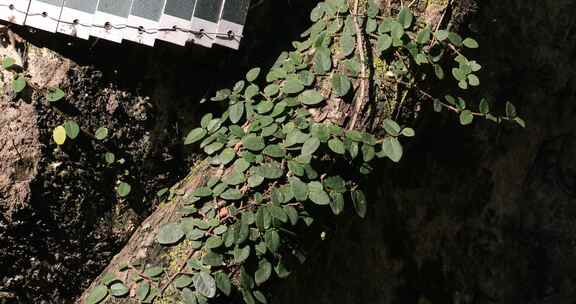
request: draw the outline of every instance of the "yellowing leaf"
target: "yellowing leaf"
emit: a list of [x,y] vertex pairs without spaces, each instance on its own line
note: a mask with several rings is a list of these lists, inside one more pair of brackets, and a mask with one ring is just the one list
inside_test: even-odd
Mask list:
[[58,145],[62,145],[65,143],[66,139],[66,128],[65,130],[64,126],[57,126],[53,131],[53,139]]

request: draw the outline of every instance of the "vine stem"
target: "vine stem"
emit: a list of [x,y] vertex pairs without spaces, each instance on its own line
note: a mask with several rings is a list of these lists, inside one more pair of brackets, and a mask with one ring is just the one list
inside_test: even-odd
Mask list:
[[359,96],[357,100],[355,105],[355,109],[350,126],[349,127],[350,130],[354,129],[358,119],[358,116],[364,104],[364,100],[366,97],[368,81],[366,73],[364,42],[362,31],[358,21],[358,14],[359,0],[355,0],[354,3],[353,20],[355,28],[357,33],[356,38],[357,42],[356,42],[360,59],[361,67],[361,72],[360,89]]

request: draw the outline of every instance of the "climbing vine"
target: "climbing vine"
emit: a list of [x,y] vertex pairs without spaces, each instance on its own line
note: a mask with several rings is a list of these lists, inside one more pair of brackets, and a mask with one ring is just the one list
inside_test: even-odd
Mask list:
[[[132,296],[143,303],[151,303],[169,294],[186,303],[207,303],[218,297],[241,297],[247,304],[268,303],[267,285],[274,278],[286,278],[292,270],[289,260],[299,260],[298,233],[310,227],[324,209],[338,216],[348,207],[362,218],[367,215],[368,203],[363,187],[375,160],[385,158],[397,163],[403,158],[403,138],[415,136],[409,109],[423,107],[454,112],[463,126],[481,118],[496,122],[511,121],[524,125],[512,104],[507,102],[505,115],[496,115],[487,100],[473,101],[464,93],[479,86],[481,65],[467,56],[465,51],[480,47],[476,41],[445,29],[433,29],[414,16],[409,7],[401,7],[392,18],[371,1],[363,4],[344,0],[328,0],[319,4],[310,14],[314,25],[302,35],[302,41],[293,43],[294,49],[281,55],[271,69],[265,73],[259,68],[252,69],[231,88],[218,91],[211,101],[226,104],[226,111],[220,116],[207,113],[185,139],[187,145],[198,145],[207,156],[208,176],[201,186],[184,195],[180,220],[161,226],[155,240],[163,246],[186,247],[185,263],[176,267],[135,262],[120,268],[132,275],[108,274],[87,294],[86,304],[100,303],[109,297]],[[349,115],[343,119],[331,112],[343,104],[348,105]],[[364,118],[377,113],[383,106],[388,109],[383,117]],[[440,89],[430,86],[446,82]]]

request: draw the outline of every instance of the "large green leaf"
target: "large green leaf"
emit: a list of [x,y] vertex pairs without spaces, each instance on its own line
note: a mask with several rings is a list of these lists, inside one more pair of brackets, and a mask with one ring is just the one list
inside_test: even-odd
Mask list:
[[250,82],[252,82],[256,80],[259,75],[261,71],[261,69],[257,67],[256,67],[247,72],[246,76],[246,80]]
[[351,87],[351,82],[348,76],[341,74],[337,73],[333,75],[332,80],[332,88],[333,92],[337,97],[341,97],[345,95],[350,91]]
[[239,190],[235,189],[228,189],[220,195],[221,198],[232,201],[241,199],[243,196],[241,192]]
[[238,123],[241,120],[244,113],[244,102],[238,102],[230,106],[229,111],[229,117],[230,121],[234,124]]
[[191,276],[186,274],[181,274],[174,279],[173,284],[176,288],[183,288],[189,286],[191,283],[192,285],[193,280]]
[[202,128],[197,128],[192,130],[188,133],[188,134],[185,140],[184,144],[187,145],[197,142],[201,140],[207,135],[207,131]]
[[94,287],[88,294],[85,301],[86,304],[95,304],[100,303],[107,297],[108,293],[108,289],[107,287],[102,285],[97,285],[99,286]]
[[243,138],[243,147],[251,151],[260,151],[264,149],[265,147],[265,143],[263,138],[259,136],[251,134]]
[[272,265],[266,259],[262,259],[259,263],[257,271],[255,273],[255,282],[258,286],[262,284],[267,281],[270,277],[272,272]]
[[305,141],[302,147],[301,152],[302,154],[307,155],[312,155],[319,148],[321,143],[319,139],[316,137],[310,137],[309,139]]
[[281,158],[285,156],[286,152],[285,150],[278,145],[269,145],[263,150],[263,154],[267,155],[274,158]]
[[299,93],[304,90],[304,86],[301,80],[297,78],[293,78],[295,79],[289,79],[284,83],[283,90],[284,94],[294,94]]
[[184,232],[179,224],[175,223],[170,223],[160,227],[157,239],[159,243],[165,245],[169,245],[174,244],[180,241],[184,236]]
[[362,218],[366,217],[367,207],[367,202],[364,193],[360,190],[354,190],[352,193],[352,198],[353,204],[357,214]]
[[402,157],[403,153],[403,149],[402,146],[399,141],[396,137],[387,137],[383,140],[382,149],[384,154],[388,157],[394,162],[399,162]]
[[316,72],[321,73],[325,73],[329,72],[332,68],[332,62],[331,53],[330,49],[326,47],[321,46],[316,48],[314,56],[314,67]]
[[71,139],[75,139],[79,135],[80,129],[79,125],[74,121],[68,121],[63,125],[66,131],[66,135]]
[[232,285],[230,280],[227,274],[223,272],[217,272],[214,276],[216,284],[216,286],[224,295],[229,296],[231,292],[231,289]]
[[232,170],[231,172],[222,178],[222,182],[232,186],[239,185],[245,182],[247,180],[246,179],[245,175],[241,172],[237,170]]
[[121,282],[114,282],[110,287],[110,294],[116,297],[121,297],[126,296],[129,292],[129,290],[126,285],[125,285]]
[[344,155],[345,153],[345,148],[343,143],[340,139],[334,138],[333,138],[328,141],[328,145],[330,149],[334,152],[338,154]]
[[306,105],[316,105],[324,101],[324,96],[319,92],[315,90],[306,90],[299,95],[299,98],[302,103]]
[[213,298],[216,294],[216,283],[213,277],[209,273],[205,272],[200,272],[193,277],[194,286],[199,293],[209,298]]
[[280,178],[283,174],[283,171],[279,165],[272,163],[267,163],[258,167],[257,171],[258,175],[263,177],[267,179],[276,179]]
[[411,26],[413,19],[413,15],[410,10],[410,9],[406,7],[402,7],[399,13],[398,18],[398,19],[401,25],[402,24],[405,29],[407,29]]

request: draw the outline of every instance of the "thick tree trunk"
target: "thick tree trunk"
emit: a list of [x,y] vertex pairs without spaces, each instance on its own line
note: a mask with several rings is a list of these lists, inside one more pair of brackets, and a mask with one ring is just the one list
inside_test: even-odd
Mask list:
[[[120,253],[116,255],[99,277],[94,280],[83,296],[78,298],[77,303],[81,304],[93,288],[100,284],[111,274],[125,282],[132,282],[143,274],[137,268],[131,267],[126,271],[127,265],[163,265],[165,273],[153,283],[163,293],[157,301],[177,302],[179,297],[173,295],[169,287],[177,275],[182,272],[188,260],[198,251],[185,242],[173,247],[161,246],[156,239],[160,227],[178,220],[182,217],[178,212],[185,204],[190,193],[207,182],[210,176],[210,167],[203,160],[193,166],[189,175],[171,189],[172,196],[167,200],[149,217],[140,226]],[[330,121],[347,129],[369,129],[377,128],[382,119],[388,117],[395,108],[377,107],[373,101],[376,97],[375,90],[394,90],[394,88],[375,83],[375,77],[382,77],[372,71],[374,62],[371,57],[372,41],[363,31],[362,19],[358,18],[355,23],[357,33],[363,33],[356,36],[357,53],[362,63],[359,77],[353,81],[354,93],[353,99],[335,98],[328,101],[324,108],[311,110],[313,119],[318,122]],[[440,22],[447,24],[453,21],[452,15],[467,14],[470,7],[462,8],[458,3],[448,7],[448,2],[412,1],[411,8],[426,20],[432,28],[436,28]],[[108,298],[108,303],[137,303],[135,296],[136,284],[130,284],[130,296],[123,298]],[[400,5],[399,1],[382,1],[380,4],[383,11],[397,10]],[[363,4],[353,0],[348,2],[352,11],[358,15],[365,14]],[[331,81],[319,81],[320,85],[319,91],[332,91]]]

